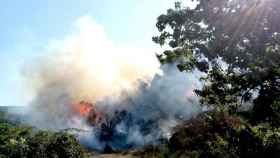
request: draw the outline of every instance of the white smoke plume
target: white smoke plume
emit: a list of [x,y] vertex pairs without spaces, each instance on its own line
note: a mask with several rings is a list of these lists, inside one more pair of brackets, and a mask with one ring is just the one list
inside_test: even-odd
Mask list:
[[98,25],[89,17],[82,17],[75,24],[77,31],[66,37],[65,39],[57,41],[55,48],[50,49],[51,53],[36,58],[29,64],[25,68],[24,72],[27,79],[29,90],[36,95],[31,104],[40,109],[44,109],[48,115],[51,114],[54,121],[56,116],[60,117],[58,120],[68,119],[67,112],[67,107],[60,104],[67,104],[77,102],[84,100],[94,103],[106,96],[113,96],[118,97],[123,90],[127,90],[133,92],[137,86],[137,81],[142,80],[146,81],[151,80],[154,74],[158,72],[159,64],[150,52],[144,49],[115,46],[113,42],[108,39],[102,26]]
[[[63,39],[56,42],[56,46],[48,51],[52,53],[47,53],[35,59],[25,67],[24,74],[26,78],[28,90],[33,92],[34,97],[29,105],[28,119],[26,118],[27,123],[43,129],[59,130],[69,128],[75,128],[82,129],[89,132],[78,135],[82,142],[93,148],[103,150],[107,144],[114,149],[120,149],[152,143],[162,137],[168,137],[170,130],[176,123],[178,119],[185,119],[190,117],[199,111],[198,101],[192,91],[200,85],[198,80],[199,76],[182,73],[177,70],[176,65],[167,65],[161,66],[157,60],[152,49],[134,48],[120,46],[116,46],[107,36],[103,27],[97,24],[89,17],[81,17],[76,24],[76,31]],[[110,119],[115,120],[116,115],[121,117],[112,128],[118,134],[111,134],[115,137],[108,140],[99,139],[103,135],[101,130],[88,124],[86,119],[76,114],[73,110],[73,105],[82,101],[89,102]]]

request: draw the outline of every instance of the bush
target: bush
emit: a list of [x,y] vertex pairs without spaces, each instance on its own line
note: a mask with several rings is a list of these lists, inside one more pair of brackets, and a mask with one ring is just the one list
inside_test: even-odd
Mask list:
[[174,129],[174,133],[166,145],[161,147],[146,148],[139,154],[141,158],[151,157],[160,158],[231,158],[264,157],[269,154],[273,158],[279,157],[280,151],[280,129],[271,128],[270,124],[260,124],[257,126],[252,126],[246,121],[237,116],[231,116],[224,113],[209,112],[201,114],[197,117],[187,121],[184,123],[179,125]]
[[26,127],[2,122],[0,125],[0,158],[82,158],[87,157],[87,153],[83,147],[79,144],[75,137],[66,133],[59,132],[55,133],[44,131],[36,131],[30,127]]

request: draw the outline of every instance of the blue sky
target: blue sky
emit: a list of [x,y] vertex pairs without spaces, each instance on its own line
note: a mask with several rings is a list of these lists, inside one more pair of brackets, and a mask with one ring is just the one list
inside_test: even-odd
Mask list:
[[135,45],[147,47],[152,45],[151,37],[155,29],[155,25],[157,16],[165,12],[168,8],[173,7],[174,0],[23,0],[0,1],[0,78],[0,105],[20,105],[24,104],[24,95],[21,88],[23,84],[21,74],[22,66],[33,57],[42,53],[50,39],[59,39],[69,33],[74,22],[82,16],[90,16],[99,24],[103,26],[110,40],[118,44],[129,45]]

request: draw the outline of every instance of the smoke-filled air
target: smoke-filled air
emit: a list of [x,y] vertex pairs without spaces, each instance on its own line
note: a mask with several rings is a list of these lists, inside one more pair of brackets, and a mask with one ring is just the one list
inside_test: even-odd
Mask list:
[[181,120],[192,117],[199,111],[198,100],[192,91],[200,86],[198,81],[199,73],[190,74],[180,73],[175,64],[168,64],[161,66],[156,57],[155,50],[133,47],[119,46],[112,42],[107,36],[104,28],[89,17],[81,17],[75,24],[75,29],[67,36],[61,40],[56,40],[52,41],[49,47],[43,55],[34,58],[30,63],[26,63],[23,72],[26,83],[26,90],[34,95],[28,106],[28,116],[24,122],[38,128],[57,131],[62,130],[71,130],[77,136],[81,143],[92,149],[103,151],[104,150],[121,150],[138,147],[150,144],[156,144],[170,136],[171,129]]
[[22,2],[13,0],[0,2],[0,19],[1,23],[0,36],[0,103],[9,106],[0,106],[0,158],[252,158],[280,158],[280,4],[280,0],[136,0],[105,0],[59,1],[55,0],[37,1],[31,0]]

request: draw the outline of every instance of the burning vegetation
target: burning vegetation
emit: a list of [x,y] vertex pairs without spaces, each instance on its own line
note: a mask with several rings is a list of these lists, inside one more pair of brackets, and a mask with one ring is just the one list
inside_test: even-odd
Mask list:
[[[177,2],[174,9],[169,9],[167,13],[159,16],[157,25],[160,35],[152,39],[161,46],[168,43],[170,49],[163,52],[158,58],[161,63],[160,68],[158,62],[140,53],[137,59],[125,51],[116,48],[107,39],[102,28],[87,18],[83,18],[78,22],[79,30],[78,34],[64,41],[57,56],[40,58],[40,62],[28,73],[32,88],[36,94],[30,104],[30,110],[25,122],[42,129],[58,131],[70,128],[82,129],[75,134],[80,143],[92,150],[103,152],[125,151],[131,149],[141,149],[134,154],[140,157],[182,157],[213,158],[264,157],[268,154],[278,158],[280,154],[280,60],[280,26],[278,20],[280,16],[279,8],[280,4],[278,0],[199,0],[195,8],[183,7]],[[96,46],[90,41],[96,41]]]
[[80,115],[82,117],[87,117],[91,114],[89,113],[96,113],[94,109],[94,108],[93,104],[89,103],[89,102],[82,101],[80,102],[72,105],[73,110],[79,114],[77,115]]
[[[145,83],[140,84],[137,93],[123,93],[121,97],[116,100],[108,98],[94,104],[84,101],[72,105],[72,110],[85,121],[85,123],[88,127],[88,132],[89,136],[86,136],[81,133],[79,135],[82,143],[92,149],[107,152],[120,151],[138,148],[145,145],[152,144],[160,144],[168,140],[171,128],[175,126],[178,121],[189,118],[198,112],[200,110],[195,111],[192,106],[185,105],[185,103],[189,102],[193,104],[197,101],[191,96],[188,98],[180,100],[177,96],[169,95],[172,91],[168,86],[163,86],[159,83],[170,80],[168,77],[157,75],[149,85]],[[167,76],[173,77],[180,74],[178,70],[171,68],[175,65],[167,65],[162,69],[165,69],[165,73],[171,73]],[[183,74],[178,82],[188,82]],[[176,101],[178,103],[176,106],[172,105],[172,101]],[[184,90],[184,87],[181,87],[176,90]],[[158,94],[159,88],[162,92],[162,94]],[[182,95],[184,95],[188,92],[183,92]],[[187,109],[193,109],[190,111]]]
[[[129,51],[125,49],[114,48],[98,25],[93,22],[90,18],[86,17],[78,21],[79,32],[69,39],[65,39],[65,43],[55,56],[45,56],[38,59],[32,67],[28,71],[27,76],[30,86],[36,95],[30,103],[28,117],[23,121],[39,128],[57,131],[67,129],[78,129],[83,132],[74,133],[82,144],[91,149],[101,151],[116,151],[137,148],[149,144],[157,144],[169,138],[171,133],[171,128],[177,124],[178,120],[187,119],[191,117],[200,111],[197,97],[191,92],[200,86],[199,79],[200,73],[186,75],[180,72],[177,68],[177,63],[166,64],[161,66],[155,56],[141,53],[137,60],[131,53],[137,50]],[[101,49],[99,44],[94,45],[88,40],[101,42],[104,45],[108,45],[108,49]]]

